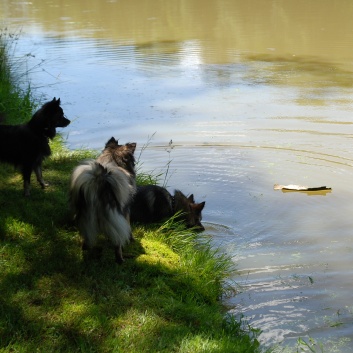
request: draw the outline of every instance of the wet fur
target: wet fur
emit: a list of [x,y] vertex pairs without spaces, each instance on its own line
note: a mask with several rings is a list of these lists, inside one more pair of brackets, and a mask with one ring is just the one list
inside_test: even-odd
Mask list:
[[178,212],[182,212],[181,216],[189,228],[194,227],[204,231],[203,225],[201,224],[202,216],[201,212],[205,205],[205,202],[199,203],[195,203],[193,194],[187,197],[179,190],[175,190],[173,197],[165,188],[155,185],[148,185],[144,186],[138,186],[131,207],[131,222],[150,223],[158,222],[173,216]]
[[130,205],[133,196],[136,190],[135,177],[135,165],[134,152],[136,147],[136,143],[129,143],[125,145],[119,145],[117,141],[112,137],[107,143],[101,155],[95,160],[88,160],[83,162],[75,168],[71,177],[70,192],[70,202],[73,215],[76,220],[80,234],[83,239],[83,250],[93,248],[96,242],[97,236],[101,233],[107,236],[111,241],[115,250],[115,259],[117,263],[123,263],[122,249],[132,238],[129,219]]
[[51,154],[49,143],[49,139],[53,139],[56,134],[56,128],[61,127],[65,127],[70,124],[70,120],[64,117],[64,113],[60,105],[60,99],[54,99],[46,103],[34,114],[29,122],[19,125],[0,125],[0,161],[8,163],[13,165],[21,171],[23,177],[24,187],[24,192],[25,196],[30,196],[30,180],[32,172],[34,171],[38,182],[44,189],[48,184],[43,180],[42,173],[42,161]]

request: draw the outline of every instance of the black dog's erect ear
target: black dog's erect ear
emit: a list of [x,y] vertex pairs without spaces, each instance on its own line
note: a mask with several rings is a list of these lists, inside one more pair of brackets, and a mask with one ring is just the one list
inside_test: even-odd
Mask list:
[[56,97],[54,97],[52,101],[52,102],[56,102],[59,106],[60,104],[60,98],[56,99]]

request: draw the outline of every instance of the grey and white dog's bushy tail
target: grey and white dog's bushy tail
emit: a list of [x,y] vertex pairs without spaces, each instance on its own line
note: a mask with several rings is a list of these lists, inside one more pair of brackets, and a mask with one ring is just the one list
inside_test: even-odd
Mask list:
[[128,243],[131,238],[131,230],[130,225],[126,218],[128,213],[128,209],[135,187],[134,181],[126,171],[112,163],[109,163],[104,166],[94,160],[89,160],[84,162],[75,168],[71,177],[70,192],[70,203],[73,214],[76,219],[79,230],[84,241],[83,247],[88,248],[93,248],[99,233],[106,235],[111,241],[116,250],[117,261],[122,260],[121,248]]

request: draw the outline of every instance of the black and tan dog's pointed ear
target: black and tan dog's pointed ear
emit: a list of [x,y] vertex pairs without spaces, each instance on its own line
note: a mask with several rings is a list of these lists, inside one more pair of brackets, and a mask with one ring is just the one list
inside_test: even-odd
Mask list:
[[117,140],[113,137],[111,137],[107,142],[105,146],[106,148],[110,145],[114,144],[114,146],[118,145],[118,140]]
[[194,203],[190,204],[190,208],[193,210],[195,211],[193,212],[201,212],[203,209],[205,205],[205,202],[200,202],[202,203]]
[[192,193],[188,198],[188,201],[191,203],[195,203],[194,196]]
[[61,101],[59,97],[57,100],[58,105],[62,104],[61,103]]

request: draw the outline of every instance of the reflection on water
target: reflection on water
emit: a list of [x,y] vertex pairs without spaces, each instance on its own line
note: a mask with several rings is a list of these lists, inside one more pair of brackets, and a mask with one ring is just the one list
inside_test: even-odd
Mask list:
[[139,48],[151,48],[161,43],[178,43],[196,40],[201,41],[200,52],[204,63],[221,63],[234,62],[234,56],[246,53],[251,58],[257,55],[267,55],[277,62],[287,62],[295,57],[299,61],[306,57],[316,64],[318,58],[322,61],[336,62],[347,61],[352,58],[351,44],[353,37],[351,16],[353,9],[353,5],[350,0],[333,1],[309,2],[305,0],[287,1],[275,0],[267,1],[251,0],[247,1],[233,0],[203,1],[205,0],[182,0],[169,4],[161,0],[144,0],[139,2],[101,1],[64,1],[57,3],[50,1],[34,0],[30,2],[4,1],[0,3],[0,11],[4,19],[8,18],[22,26],[24,17],[26,21],[26,31],[35,31],[40,27],[50,35],[83,36],[89,38],[107,38],[114,41],[119,45],[132,44]]
[[[331,1],[232,0],[126,1],[45,1],[33,0],[32,2],[0,1],[0,19],[23,32],[17,46],[18,55],[30,54],[28,62],[33,87],[48,98],[60,96],[65,111],[73,122],[63,131],[71,148],[86,146],[101,149],[106,140],[113,135],[123,141],[137,141],[140,147],[155,133],[141,157],[143,170],[165,171],[171,160],[168,178],[170,188],[179,188],[186,193],[194,193],[197,200],[206,200],[204,214],[206,232],[237,264],[238,271],[231,279],[242,292],[226,301],[235,315],[244,314],[251,324],[262,329],[261,341],[266,344],[278,342],[295,346],[298,337],[312,337],[326,342],[330,352],[353,352],[351,288],[352,266],[352,192],[350,185],[353,178],[352,118],[353,104],[353,15],[353,2],[349,0]],[[333,187],[328,193],[280,192],[272,190],[275,183]],[[174,149],[166,148],[172,138]]]
[[[295,191],[304,194],[306,194],[308,196],[325,196],[330,193],[331,193],[331,190],[327,190],[313,191],[306,191],[300,190],[302,191]],[[282,193],[286,193],[295,192],[292,190],[282,190],[281,189]]]

